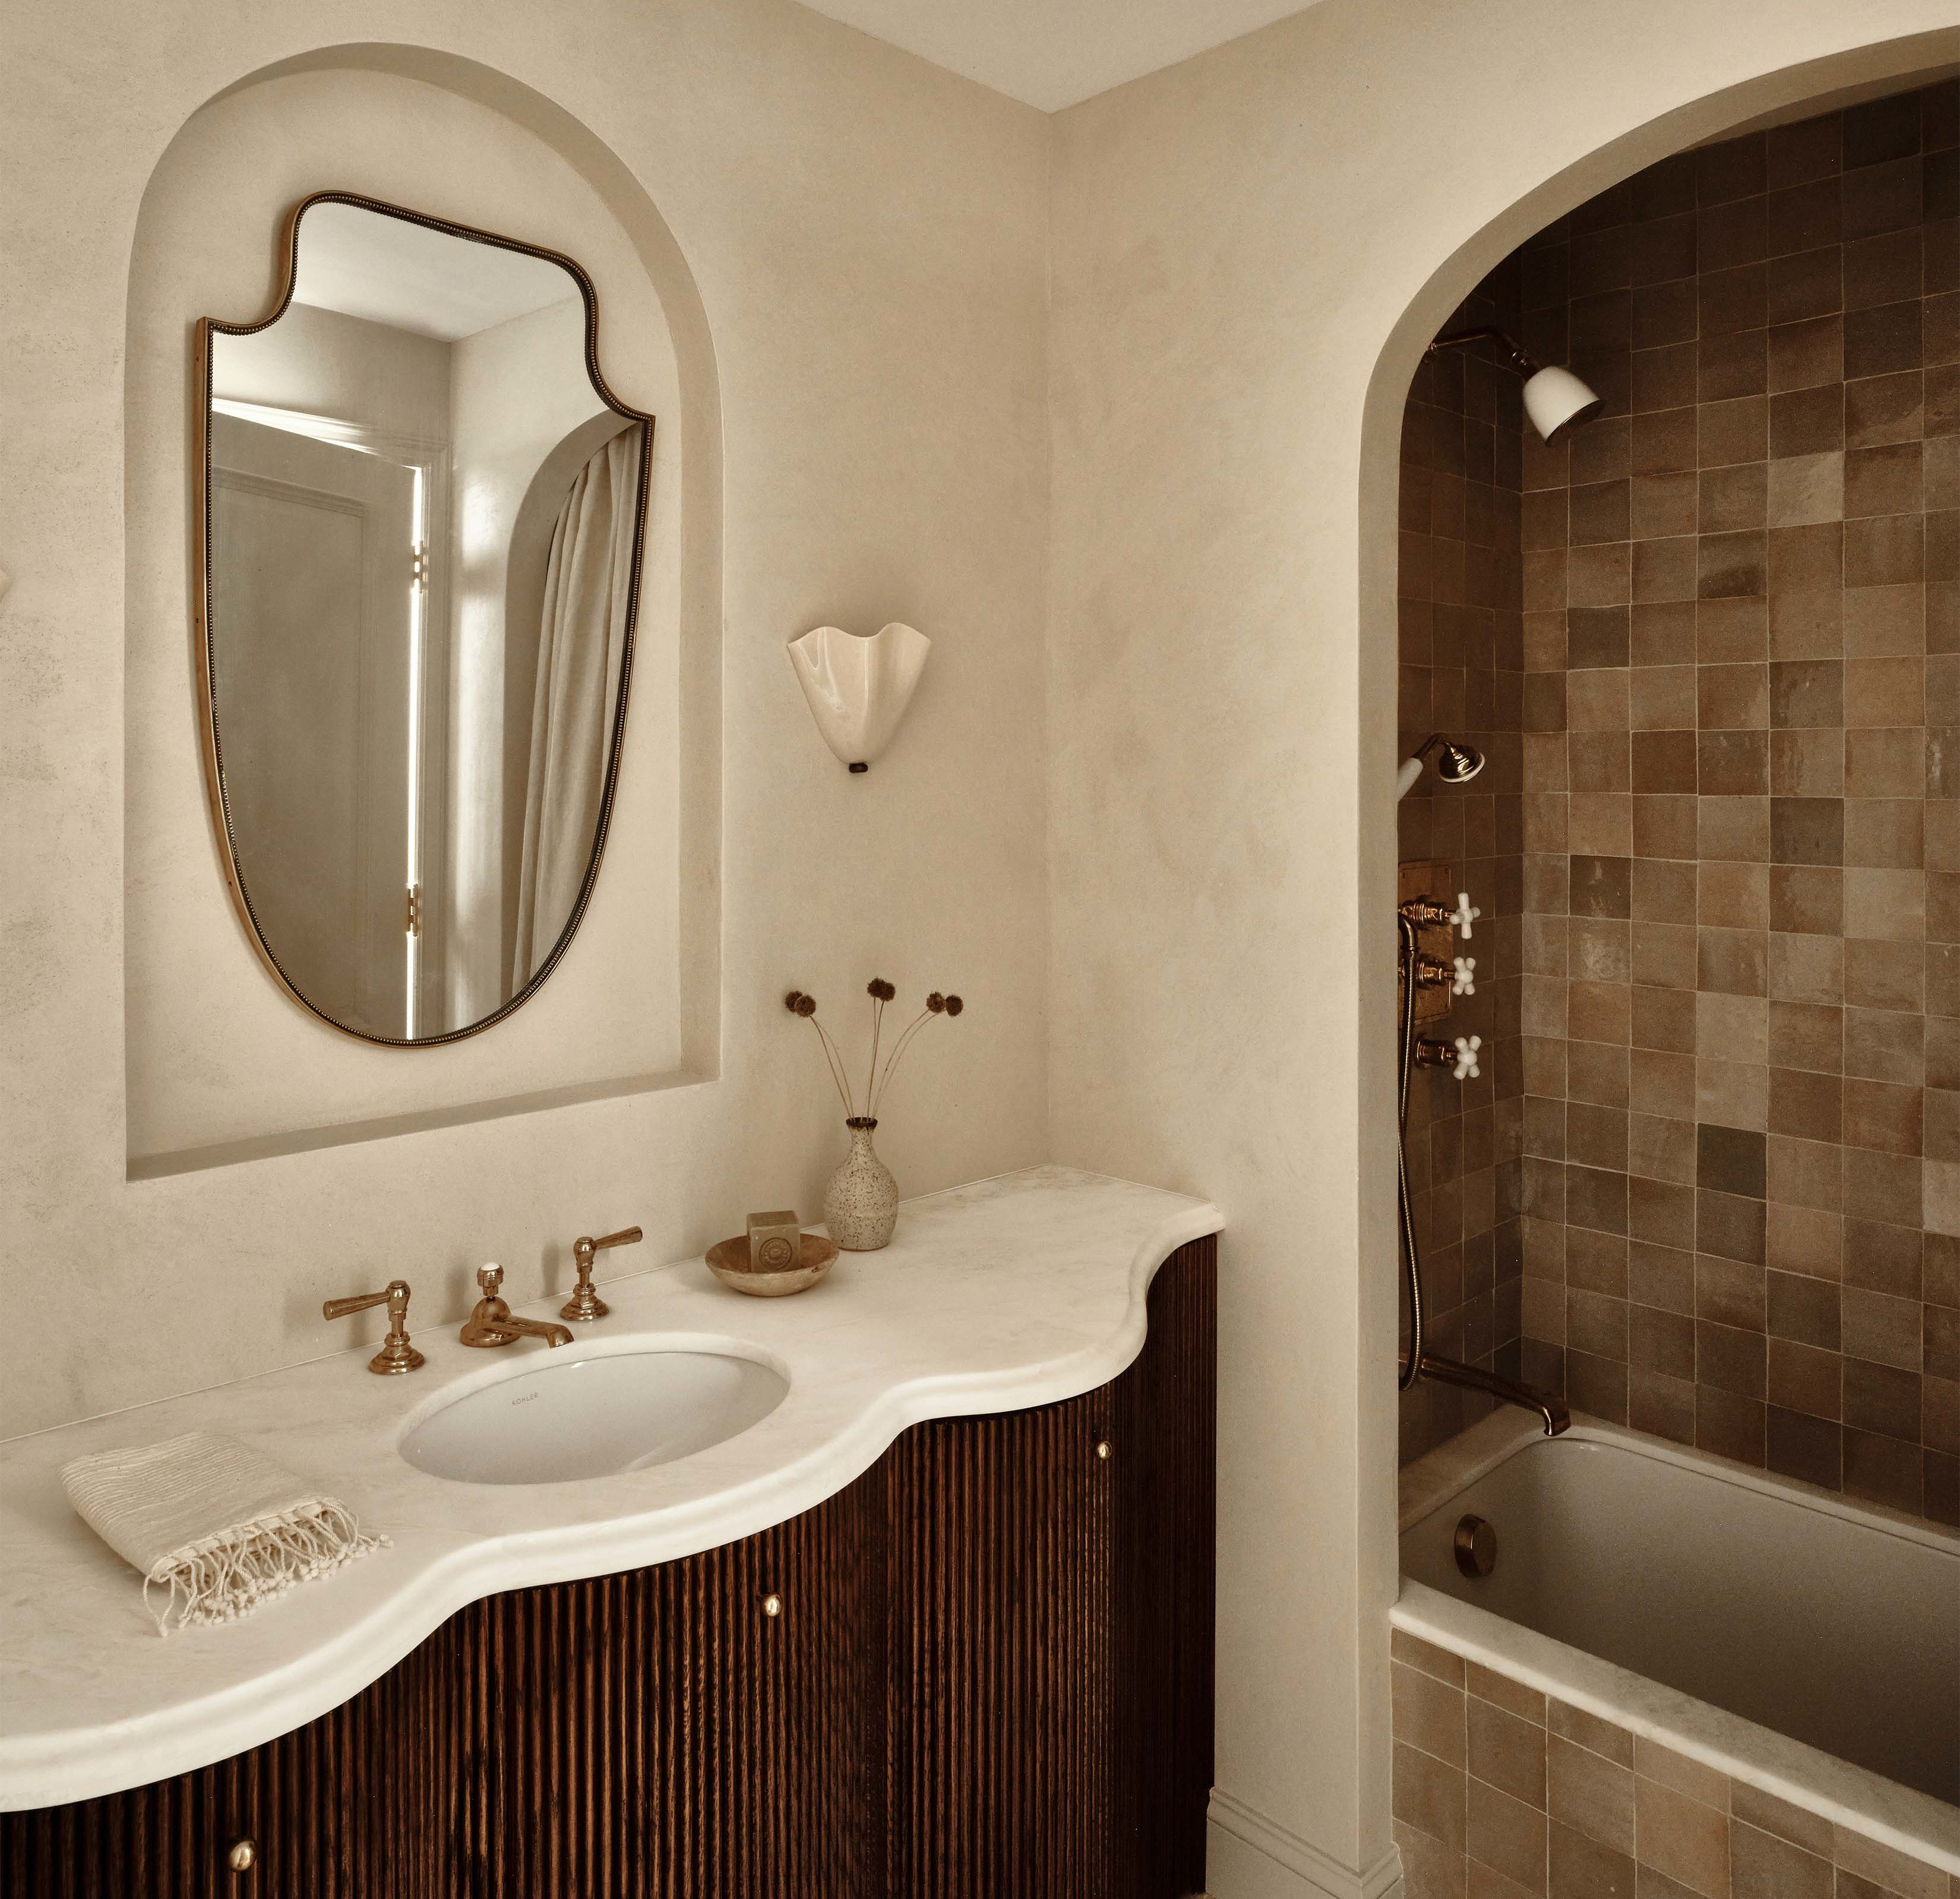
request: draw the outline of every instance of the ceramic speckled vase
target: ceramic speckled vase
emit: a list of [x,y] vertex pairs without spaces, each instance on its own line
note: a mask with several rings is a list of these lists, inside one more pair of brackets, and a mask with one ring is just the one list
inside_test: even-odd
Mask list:
[[876,1154],[871,1137],[877,1121],[868,1117],[852,1117],[847,1121],[851,1138],[851,1153],[827,1185],[822,1207],[829,1236],[843,1250],[877,1251],[889,1243],[895,1228],[899,1198],[896,1179]]

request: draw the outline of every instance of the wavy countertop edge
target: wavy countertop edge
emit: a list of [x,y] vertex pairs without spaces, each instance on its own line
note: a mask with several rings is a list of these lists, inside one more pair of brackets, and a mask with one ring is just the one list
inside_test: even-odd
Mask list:
[[[1210,1202],[1073,1169],[1043,1166],[906,1201],[893,1245],[877,1255],[846,1255],[814,1293],[781,1301],[744,1299],[716,1286],[698,1257],[605,1284],[614,1315],[579,1339],[610,1351],[721,1336],[758,1347],[790,1370],[790,1397],[747,1432],[668,1466],[565,1484],[501,1487],[453,1484],[411,1469],[393,1448],[410,1424],[469,1388],[534,1367],[542,1348],[487,1367],[457,1344],[454,1328],[415,1334],[435,1378],[373,1379],[360,1374],[372,1347],[0,1445],[0,1812],[29,1809],[105,1795],[224,1760],[317,1719],[378,1679],[460,1609],[494,1592],[641,1568],[733,1542],[813,1509],[867,1472],[908,1427],[932,1418],[1024,1409],[1091,1392],[1125,1370],[1143,1346],[1150,1283],[1171,1253],[1224,1226]],[[392,1545],[234,1624],[158,1637],[142,1606],[138,1578],[68,1510],[58,1471],[72,1455],[198,1429],[225,1430],[318,1480]],[[552,1318],[562,1293],[518,1309]]]

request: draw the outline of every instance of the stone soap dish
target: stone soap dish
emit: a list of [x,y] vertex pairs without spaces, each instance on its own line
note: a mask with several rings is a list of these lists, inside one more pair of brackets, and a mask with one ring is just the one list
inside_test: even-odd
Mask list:
[[775,1268],[753,1267],[751,1263],[749,1242],[746,1234],[722,1241],[708,1249],[705,1261],[720,1282],[739,1292],[754,1296],[777,1297],[799,1293],[814,1285],[826,1274],[841,1250],[835,1242],[820,1236],[801,1234],[800,1254],[794,1263]]

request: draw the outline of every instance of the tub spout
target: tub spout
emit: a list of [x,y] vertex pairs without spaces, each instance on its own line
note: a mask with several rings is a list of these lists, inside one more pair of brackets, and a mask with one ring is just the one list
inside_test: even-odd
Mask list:
[[1568,1408],[1561,1398],[1513,1382],[1494,1373],[1439,1355],[1424,1352],[1419,1363],[1418,1376],[1481,1392],[1537,1414],[1542,1420],[1546,1436],[1557,1436],[1569,1429],[1570,1420]]

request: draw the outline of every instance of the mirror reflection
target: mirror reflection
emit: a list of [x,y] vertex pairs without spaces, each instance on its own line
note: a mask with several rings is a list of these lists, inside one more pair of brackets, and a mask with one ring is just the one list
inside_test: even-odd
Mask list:
[[263,325],[207,323],[205,650],[215,785],[242,907],[266,959],[304,1004],[342,1029],[380,1042],[442,1042],[488,1025],[540,983],[571,937],[597,872],[625,711],[648,488],[651,420],[618,404],[588,365],[588,286],[568,262],[332,196],[302,205],[293,227],[291,299]]

